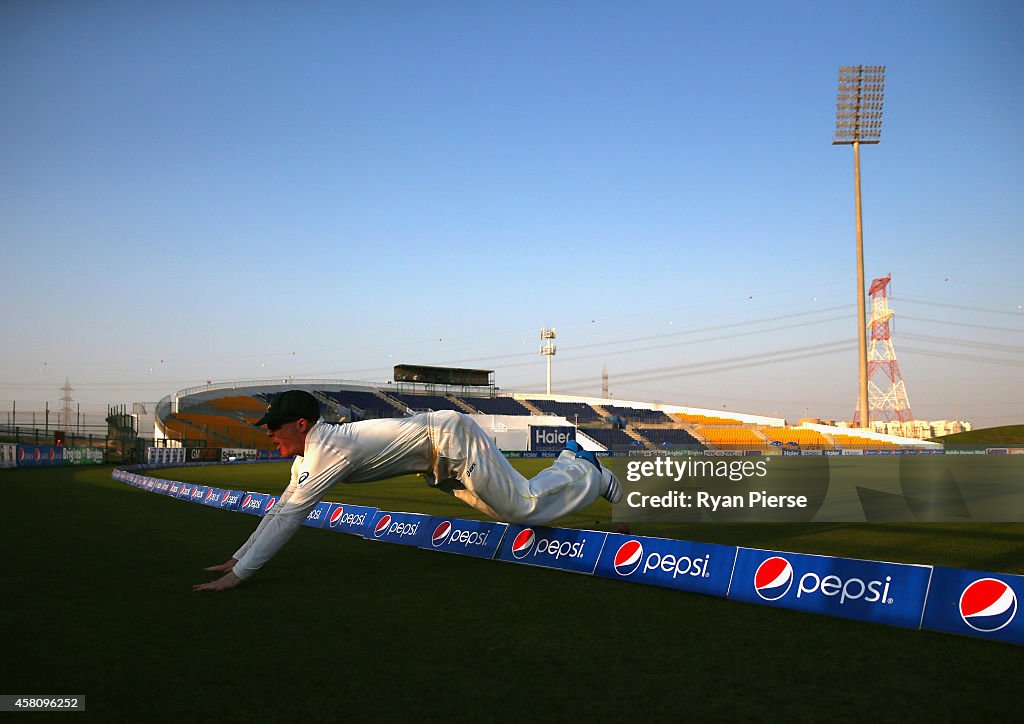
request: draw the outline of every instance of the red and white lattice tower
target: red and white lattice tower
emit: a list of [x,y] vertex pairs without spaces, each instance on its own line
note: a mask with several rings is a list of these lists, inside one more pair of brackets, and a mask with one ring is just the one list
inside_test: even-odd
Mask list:
[[[891,279],[890,275],[883,278],[874,279],[868,292],[872,300],[872,311],[868,329],[870,336],[870,343],[867,356],[868,370],[869,420],[906,423],[914,419],[892,341],[890,322],[895,313],[888,306],[887,287]],[[859,410],[855,410],[853,426],[859,426]]]

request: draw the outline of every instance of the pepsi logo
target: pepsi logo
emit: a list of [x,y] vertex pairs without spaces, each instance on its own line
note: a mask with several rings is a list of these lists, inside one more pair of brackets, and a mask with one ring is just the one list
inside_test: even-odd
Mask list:
[[1007,583],[991,578],[984,578],[973,582],[962,593],[959,602],[959,613],[964,622],[971,628],[980,632],[995,632],[1007,626],[1014,619],[1017,609],[1017,600],[1015,592]]
[[344,507],[339,505],[332,514],[329,520],[329,525],[334,528],[341,520],[344,513]]
[[227,502],[230,496],[230,491],[224,491],[223,495],[221,497],[220,502],[223,503]]
[[771,557],[762,562],[755,573],[754,580],[754,585],[757,595],[766,601],[777,601],[787,594],[792,585],[794,576],[792,565],[783,557]]
[[269,497],[264,508],[264,514],[269,513],[274,507],[277,501],[277,497]]
[[389,514],[385,514],[377,523],[374,530],[374,537],[380,537],[386,531],[391,521],[391,517]]
[[246,495],[242,503],[242,508],[246,508],[250,506],[252,501],[252,496],[250,495]]
[[438,525],[433,532],[431,542],[434,547],[441,547],[448,538],[452,530],[452,523],[446,520]]
[[638,568],[643,560],[644,551],[640,542],[636,540],[629,540],[621,545],[615,555],[613,560],[613,564],[615,572],[622,576],[628,576],[634,573]]
[[513,556],[517,559],[521,559],[529,555],[534,545],[536,538],[534,531],[529,528],[525,528],[516,536],[513,542],[511,551]]

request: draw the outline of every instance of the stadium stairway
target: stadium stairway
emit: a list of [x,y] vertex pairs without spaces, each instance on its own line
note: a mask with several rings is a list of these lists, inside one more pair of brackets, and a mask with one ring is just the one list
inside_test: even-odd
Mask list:
[[477,410],[467,403],[462,400],[454,394],[448,394],[444,396],[448,399],[462,411],[468,414],[480,414]]
[[681,424],[682,429],[686,430],[692,436],[701,444],[710,449],[713,447],[705,437],[699,433],[696,425],[690,424]]
[[[337,401],[333,400],[320,391],[314,389],[313,394],[314,396],[320,404],[322,410],[330,410],[334,421],[341,419],[343,416],[338,414],[339,405]],[[325,419],[332,421],[326,414]]]
[[517,403],[518,402],[528,409],[532,415],[542,416],[546,414],[528,400],[524,399],[517,399]]
[[401,413],[401,416],[409,416],[409,408],[397,400],[391,397],[379,389],[374,388],[373,394]]
[[638,432],[636,428],[631,425],[627,425],[623,430],[623,432],[636,441],[643,445],[647,449],[659,449],[656,445]]

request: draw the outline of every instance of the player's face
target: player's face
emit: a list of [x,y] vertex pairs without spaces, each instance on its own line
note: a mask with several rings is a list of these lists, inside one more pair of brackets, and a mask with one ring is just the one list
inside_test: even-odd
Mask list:
[[283,423],[280,427],[273,429],[268,428],[267,435],[277,446],[282,457],[290,457],[303,454],[306,433],[308,429],[308,422],[304,420]]

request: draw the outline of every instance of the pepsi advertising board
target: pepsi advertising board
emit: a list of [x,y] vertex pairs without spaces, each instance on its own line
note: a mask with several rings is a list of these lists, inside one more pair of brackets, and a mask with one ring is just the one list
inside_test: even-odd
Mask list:
[[739,548],[728,599],[914,629],[920,627],[932,566],[891,563]]
[[205,505],[220,508],[221,498],[227,491],[214,487],[208,487],[201,502]]
[[505,523],[473,521],[454,518],[442,518],[434,517],[430,524],[431,533],[427,544],[421,547],[429,550],[433,550],[488,559],[493,559],[508,527]]
[[237,511],[245,494],[245,491],[235,490],[226,490],[222,492],[219,503],[219,508],[226,510]]
[[426,542],[428,546],[432,530],[431,526],[432,516],[414,513],[377,511],[364,537],[368,540],[388,542],[417,547],[423,547]]
[[608,533],[593,531],[555,528],[540,526],[529,527],[510,525],[506,532],[496,559],[513,563],[521,563],[593,575]]
[[319,502],[309,512],[302,525],[315,528],[322,528],[327,520],[327,514],[331,506],[330,502]]
[[536,426],[530,425],[530,451],[559,451],[566,447],[567,442],[576,438],[575,428],[571,426]]
[[28,467],[58,465],[63,464],[63,449],[58,446],[42,446],[22,444],[17,444],[17,466],[22,467]]
[[596,575],[613,579],[677,589],[725,598],[727,594],[737,551],[736,547],[668,539],[609,534],[595,571]]
[[331,503],[327,512],[326,520],[322,526],[323,529],[365,537],[369,532],[369,526],[378,510],[377,508],[346,504]]
[[266,494],[254,492],[246,492],[237,508],[239,512],[260,516],[263,516],[264,508],[270,496]]
[[1020,611],[1020,602],[1024,594],[1024,576],[998,573],[989,573],[935,566],[922,628],[930,630],[998,640],[1024,645],[1024,615]]

